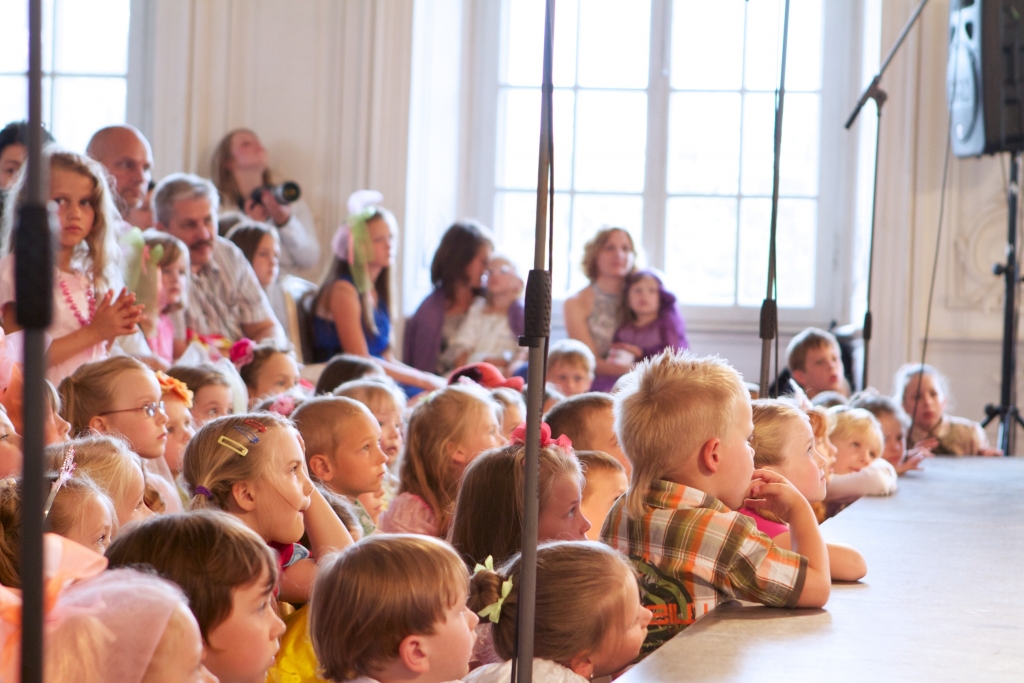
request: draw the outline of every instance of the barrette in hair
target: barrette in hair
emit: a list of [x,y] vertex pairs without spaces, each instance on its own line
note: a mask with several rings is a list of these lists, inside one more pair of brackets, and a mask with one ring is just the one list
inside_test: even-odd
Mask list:
[[226,436],[219,436],[217,442],[241,456],[246,456],[249,449],[240,443]]
[[251,445],[259,442],[259,437],[249,428],[243,424],[241,425],[234,425],[233,428],[247,439]]
[[267,428],[260,422],[254,419],[243,419],[243,424],[248,426],[252,428],[261,433],[266,432]]
[[48,497],[45,501],[43,515],[44,519],[47,518],[56,496],[58,492],[63,485],[72,475],[76,467],[74,460],[75,448],[70,446],[56,479],[53,483]]

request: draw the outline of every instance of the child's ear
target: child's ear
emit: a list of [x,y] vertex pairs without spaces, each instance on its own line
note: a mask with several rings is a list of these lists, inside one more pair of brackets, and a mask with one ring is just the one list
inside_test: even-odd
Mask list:
[[429,672],[430,664],[424,641],[421,636],[414,634],[406,637],[400,642],[398,650],[399,658],[404,666],[410,671],[417,674],[424,674]]
[[104,417],[96,415],[89,420],[88,427],[89,429],[98,433],[105,433],[109,431],[109,427]]
[[241,481],[232,485],[231,492],[231,498],[240,509],[245,512],[251,512],[256,508],[255,493],[250,482]]
[[593,664],[590,653],[581,653],[573,657],[569,663],[569,668],[575,673],[584,678],[589,679],[593,678],[594,672]]
[[445,446],[449,459],[454,463],[461,465],[466,464],[466,455],[463,451],[461,445],[453,441],[448,441]]
[[803,370],[790,370],[790,373],[793,378],[802,388],[806,388],[807,384],[807,373]]
[[308,458],[308,467],[311,474],[318,479],[324,482],[329,482],[333,477],[333,470],[330,458],[320,454],[314,454]]
[[711,473],[716,473],[720,463],[720,458],[719,447],[721,443],[718,438],[713,438],[702,445],[698,453],[698,464],[701,470]]

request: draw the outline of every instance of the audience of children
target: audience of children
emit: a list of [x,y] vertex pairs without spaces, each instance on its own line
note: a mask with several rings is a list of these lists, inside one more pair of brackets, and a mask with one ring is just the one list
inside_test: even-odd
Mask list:
[[548,354],[547,381],[552,384],[564,397],[572,397],[589,391],[594,380],[595,364],[595,357],[589,348],[582,342],[572,339],[564,339],[550,344]]
[[787,366],[793,378],[811,399],[821,392],[833,391],[849,397],[850,391],[844,375],[844,367],[838,342],[832,333],[812,327],[804,330],[792,339],[786,349]]
[[897,471],[891,463],[882,457],[884,439],[880,424],[873,414],[866,410],[847,406],[838,406],[828,410],[830,425],[829,439],[836,448],[832,477],[828,487],[827,500],[834,502],[849,502],[865,495],[876,496],[892,495],[897,489]]
[[982,455],[987,456],[1002,455],[1002,451],[990,446],[986,435],[979,423],[967,419],[946,414],[949,393],[948,380],[935,368],[929,365],[909,364],[903,366],[897,371],[895,396],[911,419],[911,426],[908,431],[908,443],[915,443],[934,438],[939,442],[930,449],[935,455]]

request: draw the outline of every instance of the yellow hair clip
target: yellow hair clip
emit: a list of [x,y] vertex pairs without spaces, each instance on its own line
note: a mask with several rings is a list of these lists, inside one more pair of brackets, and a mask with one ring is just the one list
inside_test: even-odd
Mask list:
[[240,443],[226,436],[220,436],[217,441],[221,445],[222,445],[243,457],[247,455],[249,449]]

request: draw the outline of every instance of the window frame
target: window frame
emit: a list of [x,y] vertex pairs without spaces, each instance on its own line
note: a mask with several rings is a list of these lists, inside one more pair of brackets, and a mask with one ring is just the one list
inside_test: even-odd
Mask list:
[[[811,324],[822,325],[832,320],[844,321],[849,314],[853,264],[841,255],[852,254],[855,214],[857,150],[856,130],[847,131],[841,126],[859,91],[862,18],[861,0],[846,3],[823,2],[823,48],[820,122],[815,304],[812,308],[780,308],[780,330],[797,331]],[[469,4],[466,23],[468,62],[464,72],[462,109],[464,118],[458,205],[461,215],[475,216],[491,226],[495,208],[498,119],[499,65],[504,45],[502,0],[484,0]],[[652,0],[647,108],[647,139],[641,244],[649,265],[664,270],[665,215],[668,195],[666,179],[671,57],[672,0]],[[759,307],[686,305],[682,309],[689,328],[695,331],[753,331],[758,327]],[[554,300],[552,323],[557,329],[563,325],[562,299]],[[558,163],[557,139],[554,160]]]

